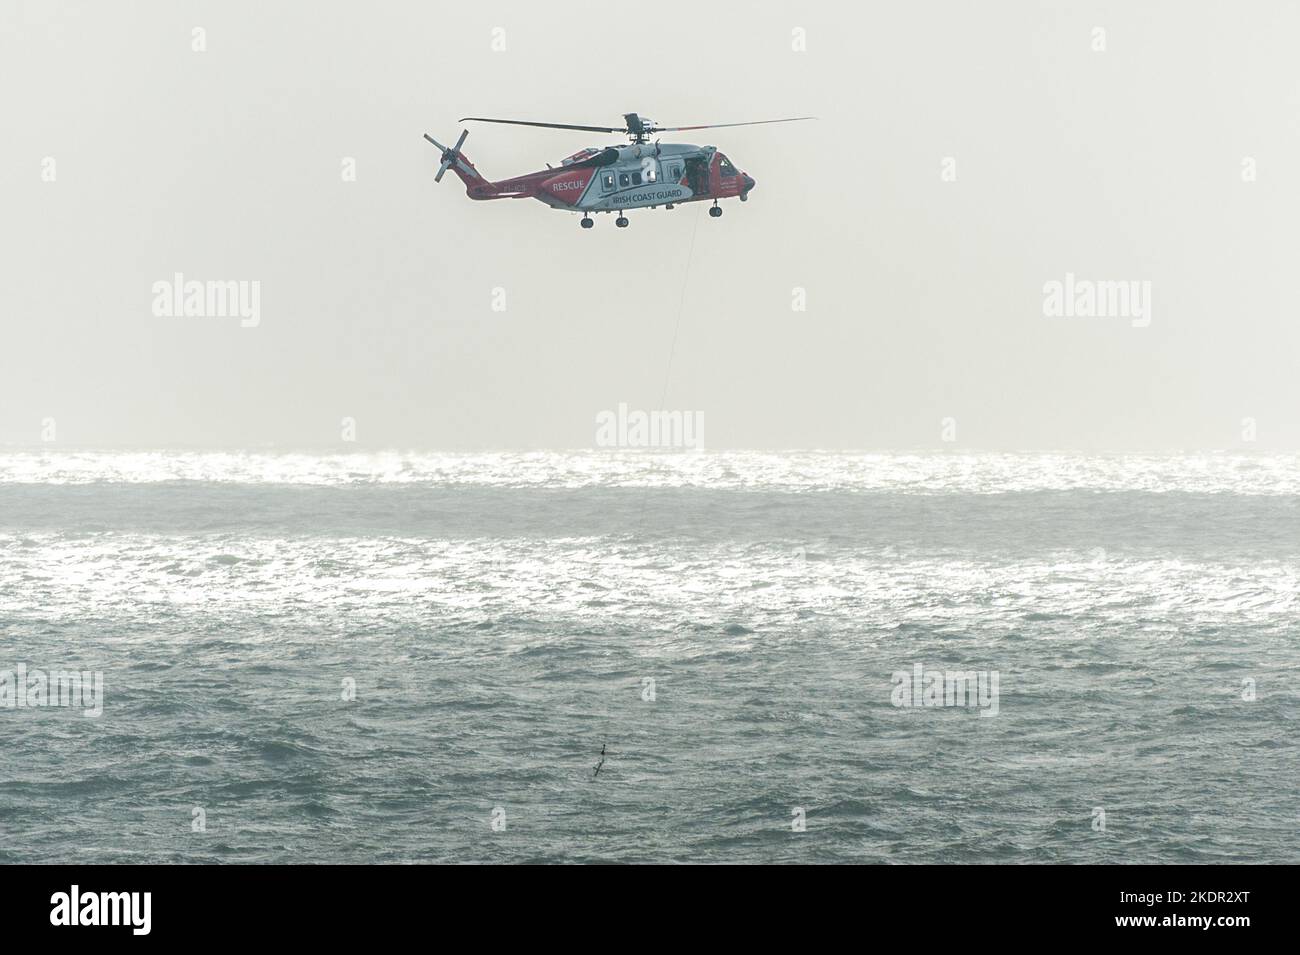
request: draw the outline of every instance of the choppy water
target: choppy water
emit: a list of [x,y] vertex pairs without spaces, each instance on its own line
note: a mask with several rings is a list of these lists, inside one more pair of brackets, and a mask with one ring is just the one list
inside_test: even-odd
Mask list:
[[[497,861],[1300,862],[1296,694],[1300,654],[1300,458],[1273,456],[851,455],[824,453],[279,455],[0,452],[0,667],[102,670],[106,697],[99,719],[67,707],[0,709],[0,861]],[[1001,692],[996,717],[969,708],[893,707],[890,675],[914,666],[998,672]],[[204,809],[207,831],[191,831],[195,807]],[[794,808],[804,809],[806,832],[791,831]]]

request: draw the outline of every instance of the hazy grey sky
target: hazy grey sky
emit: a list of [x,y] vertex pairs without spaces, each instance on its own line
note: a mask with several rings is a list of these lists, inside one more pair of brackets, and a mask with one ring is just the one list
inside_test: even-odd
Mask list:
[[[669,408],[702,411],[709,447],[940,447],[941,418],[956,419],[957,447],[1121,449],[1300,447],[1300,286],[1295,279],[1300,215],[1300,6],[1292,2],[675,4],[650,17],[641,4],[196,2],[70,3],[0,0],[4,147],[0,154],[0,443],[39,444],[43,418],[55,419],[59,445],[300,446],[339,444],[341,418],[355,417],[360,447],[591,447],[596,413],[619,405]],[[436,152],[420,135],[453,141],[466,114],[613,125],[629,110],[671,125],[815,114],[819,122],[706,131],[664,138],[716,145],[758,181],[751,199],[710,220],[704,203],[632,214],[626,231],[601,216],[593,231],[535,201],[472,202],[451,174],[435,186]],[[614,136],[476,125],[464,150],[488,179],[517,175]],[[152,284],[178,272],[191,279],[260,281],[260,320],[155,317]],[[1066,278],[1151,282],[1150,321],[1045,316],[1043,285]],[[1242,443],[1242,418],[1255,419],[1259,441]],[[679,302],[684,302],[670,378],[666,376]],[[791,310],[793,288],[806,289],[807,311]],[[355,157],[356,182],[343,181],[343,157]],[[493,288],[505,289],[506,311],[492,311]],[[956,181],[944,181],[945,156],[955,159]]]

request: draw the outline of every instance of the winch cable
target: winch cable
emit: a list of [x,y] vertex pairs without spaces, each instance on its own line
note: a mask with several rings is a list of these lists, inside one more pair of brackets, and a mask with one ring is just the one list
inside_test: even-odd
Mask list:
[[[698,209],[694,218],[679,294],[679,302],[670,345],[659,406],[659,411],[664,408],[671,379],[671,375],[681,323],[684,312],[685,298],[700,219],[703,211]],[[612,725],[611,704],[615,693],[624,692],[622,687],[615,686],[606,693],[604,715],[601,738],[602,743],[600,764],[603,764]],[[643,489],[640,513],[633,534],[633,538],[639,535],[643,527],[650,493],[655,489],[648,485]],[[598,769],[591,779],[596,780],[599,774]]]

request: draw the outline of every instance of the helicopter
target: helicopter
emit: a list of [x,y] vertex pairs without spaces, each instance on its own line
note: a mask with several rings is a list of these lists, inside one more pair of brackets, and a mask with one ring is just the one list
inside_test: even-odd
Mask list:
[[748,122],[673,127],[660,125],[635,113],[626,113],[622,128],[477,117],[462,117],[459,123],[476,122],[607,133],[625,133],[631,141],[625,145],[585,148],[562,160],[559,166],[495,182],[485,179],[461,150],[470,130],[463,130],[452,148],[443,146],[426,133],[423,137],[442,153],[434,181],[439,183],[449,168],[464,182],[468,196],[475,200],[532,198],[559,210],[582,214],[581,228],[593,228],[592,212],[619,213],[614,224],[621,229],[629,225],[625,210],[663,206],[666,210],[687,202],[713,200],[709,215],[716,218],[723,214],[719,199],[735,197],[745,202],[757,183],[713,146],[650,142],[651,137],[659,133],[810,120],[811,116]]

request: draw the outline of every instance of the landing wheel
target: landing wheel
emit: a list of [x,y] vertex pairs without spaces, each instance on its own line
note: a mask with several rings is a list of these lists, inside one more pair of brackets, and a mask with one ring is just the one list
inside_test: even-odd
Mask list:
[[626,228],[629,224],[629,220],[625,217],[619,215],[615,222],[616,227],[621,228]]
[[589,217],[585,216],[581,219],[580,224],[583,229],[591,229],[594,225],[594,220]]
[[723,213],[722,208],[716,205],[709,209],[709,215],[712,217],[720,217]]

